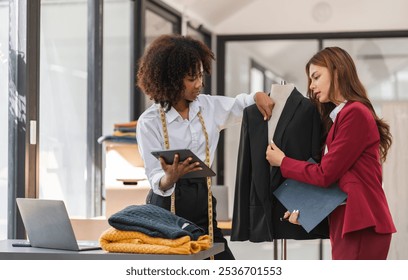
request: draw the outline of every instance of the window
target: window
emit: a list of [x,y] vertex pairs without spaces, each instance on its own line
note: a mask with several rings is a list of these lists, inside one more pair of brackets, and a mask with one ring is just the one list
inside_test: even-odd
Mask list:
[[[205,29],[202,25],[197,25],[190,22],[188,22],[187,27],[187,35],[192,37],[203,42],[211,49],[211,33]],[[211,94],[212,92],[212,83],[211,76],[207,75],[204,78],[204,87],[202,91],[202,93],[207,94]]]
[[352,57],[355,63],[360,78],[367,91],[370,99],[373,103],[378,114],[381,114],[381,107],[386,103],[392,101],[408,101],[408,38],[374,38],[372,39],[353,39],[323,40],[324,47],[331,46],[338,46],[346,50]]
[[104,1],[104,19],[103,64],[103,134],[107,135],[112,133],[114,123],[121,123],[129,120],[130,112],[130,91],[131,47],[130,37],[131,31],[131,1],[124,0],[120,1]]
[[[180,26],[180,19],[175,15],[163,8],[157,5],[152,2],[148,2],[146,11],[145,34],[145,44],[144,49],[148,48],[148,47],[153,40],[161,35],[166,34],[181,33],[179,32]],[[147,108],[154,102],[147,98],[143,95],[145,102],[145,108]]]
[[40,84],[39,127],[39,198],[56,199],[64,199],[70,215],[85,215],[86,211],[87,193],[86,184],[87,180],[86,167],[87,139],[87,1],[42,1],[41,8]]
[[263,90],[264,92],[264,88],[265,78],[264,71],[260,70],[260,69],[255,67],[251,67],[250,72],[250,91],[248,92],[255,92]]
[[0,239],[7,239],[7,229],[8,185],[8,132],[8,111],[9,102],[8,85],[9,74],[8,67],[8,52],[9,43],[8,45],[9,25],[9,5],[8,1],[0,1],[0,131],[3,131],[0,134]]

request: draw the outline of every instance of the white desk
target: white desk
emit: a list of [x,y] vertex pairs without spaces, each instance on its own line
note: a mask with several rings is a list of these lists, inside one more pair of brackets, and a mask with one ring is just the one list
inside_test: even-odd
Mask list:
[[19,240],[0,240],[0,260],[197,260],[209,258],[211,256],[224,251],[224,243],[215,243],[210,249],[189,255],[172,255],[150,254],[139,254],[117,253],[112,253],[102,250],[80,251],[82,252],[50,249],[27,247],[13,247],[12,244]]

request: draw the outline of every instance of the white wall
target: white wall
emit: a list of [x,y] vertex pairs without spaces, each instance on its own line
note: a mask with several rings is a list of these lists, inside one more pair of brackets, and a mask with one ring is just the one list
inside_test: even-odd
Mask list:
[[371,31],[408,29],[408,20],[407,16],[408,6],[408,1],[402,0],[390,0],[386,1],[378,0],[329,0],[325,1],[317,0],[294,0],[290,1],[262,0],[257,0],[226,19],[216,26],[216,32],[220,34],[288,33],[307,32],[332,32],[355,31]]
[[162,0],[182,13],[190,20],[203,25],[208,29],[218,34],[263,34],[286,33],[333,32],[358,31],[375,31],[408,29],[408,20],[406,14],[408,10],[408,1],[402,0],[294,0],[287,1],[271,0]]
[[383,106],[382,110],[384,117],[390,125],[391,132],[393,136],[393,143],[388,154],[387,159],[383,166],[384,176],[384,188],[397,231],[393,236],[389,255],[389,259],[408,260],[408,218],[407,220],[408,206],[407,202],[408,200],[408,151],[406,147],[406,143],[408,135],[407,126],[408,128],[408,101],[403,102],[392,102]]

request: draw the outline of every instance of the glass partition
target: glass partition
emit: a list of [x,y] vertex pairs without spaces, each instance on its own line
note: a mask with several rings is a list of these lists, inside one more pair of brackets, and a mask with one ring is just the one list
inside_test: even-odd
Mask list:
[[[145,27],[146,25],[145,34],[145,49],[147,49],[150,44],[153,40],[161,35],[165,34],[169,34],[176,33],[177,28],[178,28],[176,20],[172,20],[173,16],[171,14],[167,14],[167,17],[165,17],[161,14],[161,10],[151,9],[146,9],[146,15],[145,13],[146,18]],[[145,100],[145,108],[150,107],[153,103],[153,101],[143,95],[143,99]]]
[[[129,121],[130,113],[131,67],[131,18],[132,6],[129,0],[114,1],[104,0],[103,30],[103,99],[102,122],[103,124],[102,135],[112,135],[114,132],[114,125],[118,123],[124,123]],[[108,183],[106,181],[106,155],[105,151],[106,147],[104,144],[102,155],[102,168],[103,172],[102,189],[103,202],[106,197],[106,188]],[[103,203],[102,213],[106,215],[106,205]]]
[[126,122],[129,120],[130,110],[130,92],[131,46],[130,38],[131,30],[131,10],[132,8],[131,1],[125,0],[119,1],[104,1],[104,19],[103,23],[104,27],[103,56],[103,135],[113,134],[113,124]]
[[87,102],[87,1],[43,1],[41,7],[40,85],[39,164],[39,198],[56,199],[64,199],[70,215],[86,215],[86,186]]
[[346,50],[352,57],[356,65],[359,76],[367,91],[369,96],[373,103],[378,114],[381,114],[381,108],[383,104],[392,101],[408,101],[408,38],[374,38],[372,39],[356,39],[324,40],[324,47],[333,46],[337,46]]
[[8,107],[9,103],[8,98],[8,56],[9,14],[9,5],[8,1],[0,1],[0,131],[3,131],[0,134],[0,240],[7,238],[7,224],[8,190],[8,132]]

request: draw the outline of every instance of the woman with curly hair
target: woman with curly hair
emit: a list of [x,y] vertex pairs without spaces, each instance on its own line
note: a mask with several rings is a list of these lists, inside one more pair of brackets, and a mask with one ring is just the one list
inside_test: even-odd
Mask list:
[[235,259],[221,231],[217,226],[216,215],[216,200],[211,194],[211,180],[204,178],[185,179],[181,177],[187,173],[201,169],[189,158],[181,162],[176,154],[172,164],[167,164],[162,157],[158,161],[150,152],[167,149],[189,149],[210,166],[213,162],[221,130],[232,124],[240,122],[244,108],[256,102],[259,109],[265,120],[270,119],[273,103],[266,93],[240,94],[235,97],[217,96],[200,94],[203,84],[204,73],[210,74],[211,66],[214,56],[210,49],[203,43],[188,36],[174,35],[162,35],[151,43],[140,61],[137,77],[139,86],[144,93],[156,102],[144,112],[138,120],[137,129],[137,139],[140,152],[145,164],[146,173],[152,189],[147,202],[167,209],[199,226],[212,237],[214,242],[224,242],[226,251],[215,255],[215,259]]
[[[289,158],[273,142],[266,150],[266,158],[272,166],[279,166],[284,177],[293,179],[322,187],[326,187],[336,182],[343,191],[348,195],[347,200],[335,209],[329,216],[330,237],[332,249],[332,259],[387,259],[392,234],[396,231],[382,186],[382,163],[385,159],[392,142],[389,125],[377,116],[357,73],[355,65],[350,55],[344,50],[338,47],[327,47],[313,56],[306,65],[306,71],[308,78],[308,96],[316,105],[320,112],[325,129],[326,144],[321,161],[318,165]],[[296,211],[284,215],[290,222],[298,224],[297,217],[302,214]]]

